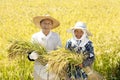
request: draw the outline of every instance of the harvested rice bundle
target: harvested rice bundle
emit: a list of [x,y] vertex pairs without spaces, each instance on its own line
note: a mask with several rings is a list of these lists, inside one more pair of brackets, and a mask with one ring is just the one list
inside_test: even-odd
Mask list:
[[[66,50],[63,48],[59,49],[55,51],[51,51],[48,55],[47,53],[45,49],[45,47],[44,49],[41,45],[30,43],[32,42],[26,41],[19,41],[13,40],[15,41],[11,41],[11,44],[8,50],[9,54],[10,59],[11,58],[14,58],[19,55],[29,54],[29,53],[34,51],[38,53],[39,55],[38,59],[37,59],[40,63],[44,65],[48,64],[48,70],[55,73],[57,75],[56,77],[58,76],[62,78],[66,79],[66,73],[67,75],[66,71],[68,64],[77,65],[81,64],[83,60],[83,58],[84,58],[82,54],[77,54],[68,50]],[[93,80],[93,78],[97,80],[102,80],[102,76],[95,71],[89,67],[85,68],[84,67],[84,71],[88,74],[88,80]]]
[[44,55],[44,58],[48,59],[48,64],[49,66],[48,67],[49,71],[54,72],[56,74],[58,75],[56,76],[62,77],[60,78],[65,77],[66,73],[66,71],[68,64],[72,64],[77,65],[81,64],[83,60],[83,55],[81,54],[77,54],[68,50],[65,50],[65,48],[60,48],[62,49],[59,49],[55,51],[50,52],[50,54],[46,55]]
[[[20,41],[14,40],[9,42],[11,43],[9,49],[8,50],[9,56],[10,58],[14,58],[19,55],[29,54],[29,53],[34,51],[38,53],[39,55],[39,56],[38,60],[42,63],[43,63],[47,62],[41,58],[44,58],[42,56],[43,54],[47,54],[46,49],[45,51],[45,47],[44,49],[41,45],[37,44],[34,44],[28,41]],[[39,59],[40,59],[41,60],[39,60]]]

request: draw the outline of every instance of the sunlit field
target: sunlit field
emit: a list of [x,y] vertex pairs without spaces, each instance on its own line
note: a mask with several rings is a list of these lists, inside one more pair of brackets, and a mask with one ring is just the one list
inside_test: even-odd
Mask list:
[[67,40],[73,36],[71,34],[66,32],[66,30],[73,26],[78,21],[82,21],[86,23],[89,30],[94,35],[89,39],[93,41],[95,51],[96,59],[93,65],[93,68],[97,71],[104,76],[105,80],[120,80],[120,0],[0,0],[0,80],[33,80],[33,72],[34,62],[30,62],[27,58],[27,56],[23,56],[12,60],[8,58],[8,55],[7,50],[9,46],[9,40],[14,40],[12,39],[21,40],[30,40],[33,33],[40,31],[40,29],[36,27],[33,23],[32,18],[36,16],[48,14],[59,20],[61,24],[58,28],[54,29],[53,31],[58,33],[60,35],[62,42],[63,47],[64,47]]

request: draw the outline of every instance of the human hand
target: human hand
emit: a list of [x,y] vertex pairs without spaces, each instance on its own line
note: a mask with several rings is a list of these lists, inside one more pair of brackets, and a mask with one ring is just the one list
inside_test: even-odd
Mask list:
[[83,68],[83,64],[78,65],[81,67],[79,68]]
[[28,59],[31,61],[35,61],[38,57],[39,56],[38,53],[37,54],[34,50],[33,52],[28,54]]

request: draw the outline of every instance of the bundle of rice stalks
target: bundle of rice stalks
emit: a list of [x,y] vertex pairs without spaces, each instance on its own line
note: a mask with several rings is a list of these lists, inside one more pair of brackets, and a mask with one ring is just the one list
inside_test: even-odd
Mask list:
[[53,72],[54,73],[58,76],[62,78],[66,76],[64,75],[68,74],[66,73],[67,69],[66,71],[68,64],[77,65],[81,64],[83,60],[83,55],[81,54],[77,54],[73,52],[68,51],[70,50],[65,50],[65,48],[60,48],[62,49],[59,49],[55,51],[50,52],[48,55],[44,55],[44,58],[48,60],[48,64],[49,66],[48,67],[49,71]]
[[45,62],[42,58],[43,53],[44,54],[47,54],[46,49],[45,51],[45,47],[44,49],[41,45],[29,42],[30,41],[22,41],[12,40],[11,42],[10,40],[10,45],[8,51],[10,59],[11,58],[15,58],[16,56],[28,54],[34,51],[37,52],[40,56],[41,57],[37,59],[41,59],[39,60],[42,64],[42,61],[44,63]]
[[37,44],[34,44],[28,41],[18,41],[14,40],[10,42],[12,43],[11,44],[8,50],[9,54],[9,57],[12,58],[13,58],[19,55],[29,54],[29,53],[34,51],[38,53],[39,55],[38,59],[37,59],[40,63],[44,65],[48,64],[48,70],[51,72],[55,73],[57,76],[55,77],[65,78],[67,74],[67,68],[69,64],[77,66],[75,65],[77,65],[81,64],[83,61],[83,56],[82,54],[78,54],[65,49],[66,48],[61,48],[57,50],[53,51],[52,51],[49,53],[46,52],[45,47],[44,49],[41,45]]

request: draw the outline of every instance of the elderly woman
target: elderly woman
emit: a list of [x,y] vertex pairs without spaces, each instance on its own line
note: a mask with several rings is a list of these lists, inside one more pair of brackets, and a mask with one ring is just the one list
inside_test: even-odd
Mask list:
[[[92,42],[93,41],[89,40],[88,36],[92,36],[92,34],[87,30],[86,25],[85,23],[81,22],[77,22],[74,27],[68,30],[70,32],[73,34],[73,37],[67,41],[66,45],[66,49],[71,50],[69,51],[76,52],[78,54],[83,54],[84,56],[83,62],[79,65],[70,65],[68,67],[68,71],[67,71],[69,79],[67,80],[73,80],[71,79],[80,80],[88,80],[88,76],[83,69],[84,68],[91,66],[94,61],[95,57],[94,50],[94,46],[93,48]],[[71,69],[75,66],[75,70],[73,70]],[[98,79],[93,79],[96,80]]]
[[[41,45],[46,48],[46,49],[48,52],[54,50],[55,50],[59,47],[61,47],[61,41],[59,35],[57,33],[50,31],[53,29],[59,26],[60,25],[59,21],[58,21],[52,17],[47,15],[45,16],[38,16],[33,18],[33,21],[36,26],[42,29],[41,30],[41,31],[36,33],[32,35],[32,41],[33,43],[37,43]],[[28,59],[32,61],[35,61],[34,70],[34,80],[55,80],[55,74],[53,73],[48,73],[47,69],[47,65],[45,65],[45,66],[41,64],[41,63],[37,61],[38,56],[40,56],[35,52],[33,52],[28,55]]]

